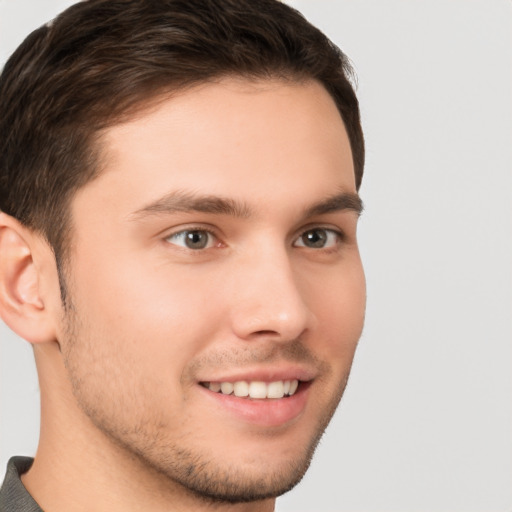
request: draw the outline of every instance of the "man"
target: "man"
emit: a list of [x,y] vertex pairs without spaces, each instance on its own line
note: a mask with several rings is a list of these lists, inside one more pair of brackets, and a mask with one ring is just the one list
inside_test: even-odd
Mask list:
[[275,0],[90,0],[73,5],[50,24],[33,32],[7,62],[0,80],[0,315],[7,325],[33,345],[41,390],[41,434],[35,459],[12,458],[0,495],[1,510],[263,510],[273,510],[276,497],[291,489],[304,475],[316,446],[343,393],[364,320],[365,284],[356,238],[357,220],[363,206],[357,193],[363,173],[364,147],[358,108],[345,56],[294,10]]

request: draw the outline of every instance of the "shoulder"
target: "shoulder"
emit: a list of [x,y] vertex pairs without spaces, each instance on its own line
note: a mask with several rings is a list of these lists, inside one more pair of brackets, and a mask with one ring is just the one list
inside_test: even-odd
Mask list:
[[34,460],[28,457],[13,457],[8,461],[7,469],[4,481],[0,489],[0,512],[42,512],[42,510],[28,492],[25,488],[21,480],[21,475],[29,470]]

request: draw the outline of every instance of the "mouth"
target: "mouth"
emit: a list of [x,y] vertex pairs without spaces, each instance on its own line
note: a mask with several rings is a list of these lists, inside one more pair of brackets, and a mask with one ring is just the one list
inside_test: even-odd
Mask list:
[[244,398],[256,400],[277,399],[281,399],[293,396],[297,391],[302,382],[297,379],[279,380],[270,382],[258,381],[241,381],[231,382],[227,381],[223,382],[201,382],[200,385],[213,392],[225,395],[233,395],[240,398]]
[[203,391],[202,395],[214,406],[214,410],[222,411],[221,415],[226,415],[233,420],[265,428],[274,427],[282,427],[293,424],[304,414],[308,401],[312,379],[304,380],[296,378],[288,378],[281,380],[276,380],[269,378],[273,380],[263,380],[261,375],[253,380],[246,376],[245,380],[240,379],[203,381],[199,382],[199,389]]

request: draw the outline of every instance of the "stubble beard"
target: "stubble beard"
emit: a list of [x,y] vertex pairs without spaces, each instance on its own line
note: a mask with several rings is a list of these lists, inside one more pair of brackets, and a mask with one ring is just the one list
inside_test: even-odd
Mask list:
[[[332,399],[318,423],[308,445],[300,448],[294,458],[278,469],[269,473],[268,468],[261,468],[258,474],[243,472],[240,468],[226,467],[221,460],[209,458],[203,454],[174,445],[168,446],[163,452],[160,447],[146,445],[145,450],[139,451],[132,446],[124,445],[125,448],[138,457],[141,462],[179,485],[196,498],[209,503],[228,503],[232,504],[254,502],[278,497],[293,489],[302,479],[310,465],[315,451],[341,399],[348,379],[345,378],[338,394]],[[115,442],[119,442],[119,437],[116,432],[107,433]],[[160,454],[165,453],[166,457],[158,456],[155,450]],[[243,445],[239,451],[243,453]]]
[[[308,444],[297,450],[296,456],[272,471],[262,467],[258,472],[245,472],[215,457],[170,441],[157,422],[144,421],[136,425],[127,425],[126,421],[111,413],[112,404],[106,403],[100,390],[92,388],[96,385],[83,378],[83,372],[80,368],[90,351],[87,340],[81,339],[78,316],[70,301],[66,313],[67,337],[67,349],[63,356],[77,405],[91,421],[115,446],[119,448],[141,468],[158,477],[160,481],[168,481],[170,486],[174,488],[178,485],[184,493],[196,499],[212,504],[227,503],[231,504],[253,502],[277,497],[289,491],[299,483],[309,467],[316,448],[342,397],[348,378],[348,371],[340,383],[335,394],[331,397],[318,420]],[[150,410],[147,418],[151,418]]]

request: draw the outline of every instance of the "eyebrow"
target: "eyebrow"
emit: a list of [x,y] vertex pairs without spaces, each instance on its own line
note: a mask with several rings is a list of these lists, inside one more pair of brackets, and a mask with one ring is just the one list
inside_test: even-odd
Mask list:
[[241,218],[246,218],[252,215],[252,209],[245,203],[229,198],[211,195],[198,195],[191,193],[180,191],[175,191],[162,197],[138,210],[130,215],[136,220],[153,215],[166,214],[170,214],[178,212],[196,212],[225,215]]
[[347,192],[343,192],[329,197],[307,208],[304,215],[306,217],[310,217],[347,210],[355,212],[359,216],[363,213],[364,207],[362,200],[357,193]]
[[[254,214],[254,210],[244,202],[215,195],[197,195],[189,192],[175,191],[164,196],[134,212],[129,216],[134,220],[140,220],[150,216],[164,214],[171,214],[179,212],[197,212],[230,216],[238,218],[248,218]],[[327,198],[306,208],[303,215],[306,218],[346,210],[353,211],[359,216],[363,210],[363,203],[358,194],[350,192],[343,192]]]

